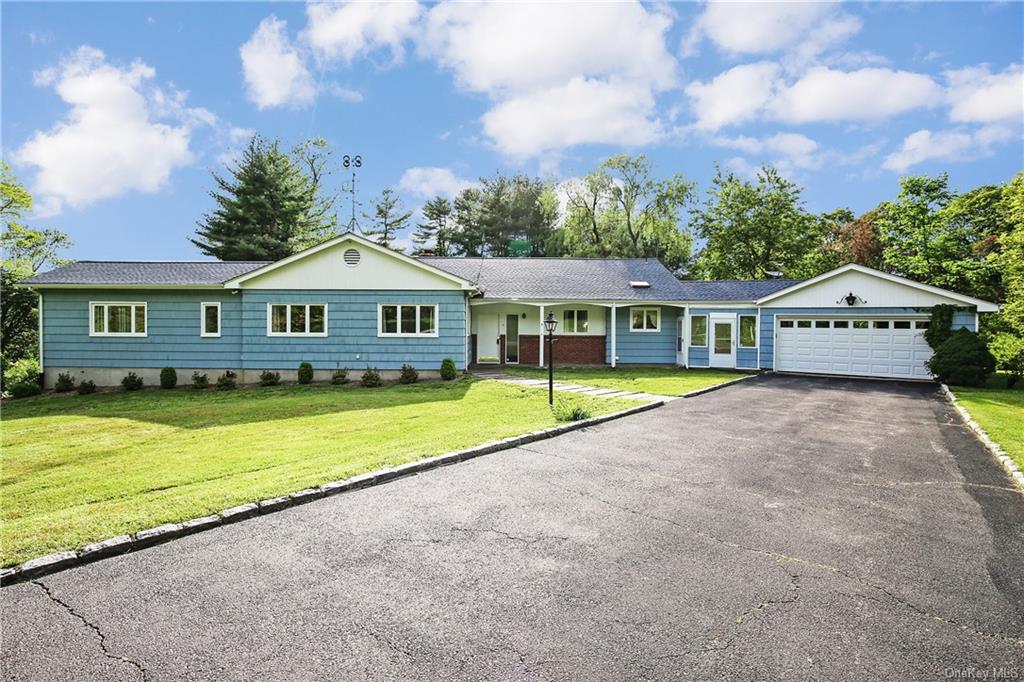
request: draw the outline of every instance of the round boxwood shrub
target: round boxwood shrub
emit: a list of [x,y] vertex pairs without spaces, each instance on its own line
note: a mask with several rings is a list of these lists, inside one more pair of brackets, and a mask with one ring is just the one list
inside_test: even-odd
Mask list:
[[451,358],[444,358],[441,363],[440,374],[441,378],[446,381],[450,381],[455,379],[457,375],[457,369],[454,360]]
[[360,383],[364,387],[377,387],[381,386],[382,382],[381,376],[378,370],[375,368],[368,367],[362,375]]
[[940,344],[926,364],[930,372],[943,382],[956,385],[979,386],[984,384],[986,380],[995,370],[995,360],[979,335],[966,329],[961,328],[952,333],[948,339]]
[[69,392],[75,389],[75,378],[68,372],[64,372],[59,374],[54,386],[55,392]]
[[143,380],[134,372],[130,372],[121,380],[122,387],[127,391],[136,391],[143,388]]
[[347,369],[343,368],[337,368],[332,374],[331,383],[335,385],[342,385],[348,383],[348,373]]
[[312,365],[308,362],[301,362],[298,368],[298,382],[301,384],[308,384],[312,382],[314,374]]
[[77,391],[79,395],[84,395],[94,393],[96,390],[96,385],[94,381],[90,380],[83,380],[78,384]]
[[401,368],[399,379],[399,383],[404,384],[411,384],[416,382],[419,376],[417,370],[411,365],[407,364],[403,364]]
[[172,367],[163,367],[160,373],[160,382],[161,388],[168,389],[176,388],[177,380],[176,370]]
[[989,348],[996,360],[997,368],[1007,372],[1007,387],[1013,388],[1024,375],[1024,337],[1010,333],[1004,332],[997,335],[990,343]]

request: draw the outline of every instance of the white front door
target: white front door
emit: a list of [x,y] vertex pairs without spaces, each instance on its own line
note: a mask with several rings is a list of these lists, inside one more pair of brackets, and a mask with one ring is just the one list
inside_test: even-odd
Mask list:
[[710,367],[731,368],[736,367],[736,354],[734,333],[736,316],[731,314],[727,315],[712,314],[709,321],[710,343],[710,358],[709,363]]
[[682,313],[677,319],[676,350],[676,364],[679,366],[685,366],[687,363],[686,353],[687,345],[685,341],[684,331],[685,317]]
[[483,364],[497,364],[500,360],[500,342],[499,315],[494,313],[482,313],[478,315],[477,340],[477,362]]

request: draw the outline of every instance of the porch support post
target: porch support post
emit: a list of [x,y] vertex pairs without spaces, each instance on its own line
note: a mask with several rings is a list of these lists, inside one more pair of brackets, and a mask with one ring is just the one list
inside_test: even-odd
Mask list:
[[545,331],[544,327],[545,311],[545,307],[543,304],[539,306],[539,324],[538,328],[539,346],[539,367],[545,367],[544,354],[544,343]]
[[617,341],[616,304],[611,304],[611,341],[610,364],[612,368],[615,368],[617,363]]
[[684,306],[683,311],[683,320],[681,334],[682,353],[683,359],[682,365],[684,368],[688,368],[689,330],[689,306]]

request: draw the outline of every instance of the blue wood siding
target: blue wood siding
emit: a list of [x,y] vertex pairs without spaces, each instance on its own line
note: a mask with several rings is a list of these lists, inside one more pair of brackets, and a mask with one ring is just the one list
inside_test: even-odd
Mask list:
[[688,350],[688,366],[693,367],[707,367],[709,364],[709,349],[706,347],[691,347]]
[[[894,307],[875,307],[837,308],[762,308],[760,333],[761,369],[773,369],[773,354],[775,335],[775,316],[822,315],[833,315],[837,317],[857,317],[915,315],[928,315],[931,308]],[[975,308],[961,308],[955,312],[952,325],[954,329],[962,327],[975,332]]]
[[[304,360],[310,362],[315,369],[333,369],[337,367],[360,369],[370,366],[380,369],[399,369],[405,362],[424,370],[437,370],[445,357],[451,357],[460,369],[464,368],[466,327],[464,294],[460,291],[316,291],[252,290],[243,292],[243,329],[245,340],[243,367],[250,369],[292,369]],[[328,307],[328,337],[267,337],[267,306],[274,303],[326,303]],[[377,337],[378,305],[382,304],[438,304],[438,337]]]
[[[87,291],[45,291],[43,332],[44,364],[50,366],[83,367],[174,367],[222,369],[295,369],[300,361],[310,361],[316,369],[376,367],[380,369],[399,369],[404,362],[422,369],[438,369],[443,358],[452,357],[460,369],[465,367],[466,326],[464,296],[461,291],[333,291],[311,292],[262,290],[236,293],[220,290],[170,291],[136,290],[105,290]],[[147,337],[89,337],[89,301],[125,301],[148,303]],[[410,338],[377,336],[377,303],[438,304],[439,337]],[[267,337],[267,303],[326,303],[328,307],[328,337]],[[222,334],[219,338],[200,337],[200,302],[221,302]]]
[[[630,307],[619,307],[616,312],[616,340],[618,364],[676,364],[676,338],[677,320],[681,312],[680,308],[660,305],[661,313],[660,327],[658,332],[631,332],[630,327]],[[606,333],[606,362],[611,363],[611,335]],[[610,312],[605,319],[610,327]],[[638,305],[637,307],[660,307]]]
[[[43,366],[92,367],[126,367],[139,368],[172,366],[192,368],[240,368],[241,340],[241,297],[224,290],[181,291],[123,290],[76,290],[58,291],[48,290],[43,293]],[[147,302],[147,337],[106,337],[89,335],[89,301]],[[200,302],[221,302],[221,337],[200,337]]]

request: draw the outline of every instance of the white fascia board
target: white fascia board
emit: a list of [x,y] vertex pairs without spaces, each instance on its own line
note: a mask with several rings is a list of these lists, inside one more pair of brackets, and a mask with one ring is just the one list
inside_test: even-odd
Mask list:
[[463,290],[477,290],[475,284],[444,270],[420,261],[404,254],[382,246],[352,232],[346,232],[341,235],[272,263],[227,281],[223,284],[223,288],[238,288],[241,283],[285,266],[346,241],[352,241],[364,247],[393,257],[406,263],[459,284]]

